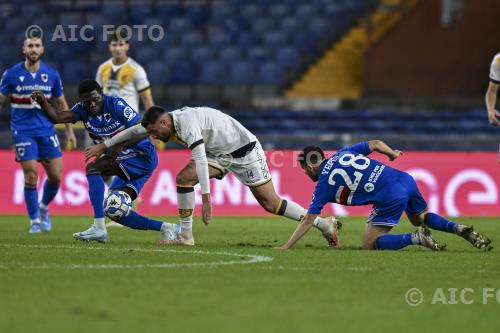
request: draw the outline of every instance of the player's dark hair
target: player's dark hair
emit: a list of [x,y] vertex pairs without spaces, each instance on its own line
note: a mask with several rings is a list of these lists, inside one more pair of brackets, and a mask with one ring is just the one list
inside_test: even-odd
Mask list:
[[113,42],[123,41],[126,43],[128,43],[128,39],[129,39],[128,33],[126,29],[120,28],[121,29],[116,29],[111,33],[107,36],[108,44],[112,43]]
[[152,124],[156,123],[156,122],[163,114],[167,113],[167,110],[159,106],[153,106],[146,110],[146,111],[143,116],[141,121],[141,125],[145,128],[149,125]]
[[78,94],[81,95],[87,93],[89,93],[95,90],[100,93],[102,94],[102,89],[100,85],[94,80],[90,79],[87,79],[80,82],[78,88]]
[[323,151],[320,147],[316,146],[309,146],[305,148],[304,148],[302,152],[298,155],[298,160],[301,166],[304,168],[308,166],[319,166],[320,163],[324,160],[325,156]]

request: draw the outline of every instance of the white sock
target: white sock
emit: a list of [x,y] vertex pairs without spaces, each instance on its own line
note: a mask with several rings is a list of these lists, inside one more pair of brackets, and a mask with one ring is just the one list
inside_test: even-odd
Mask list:
[[193,213],[195,206],[195,196],[193,187],[177,187],[177,195],[179,214],[180,218],[181,234],[183,237],[189,239],[193,237],[192,232]]
[[[288,200],[282,200],[281,205],[277,213],[278,215],[282,215],[296,221],[300,222],[302,218],[307,214],[307,210],[295,202]],[[324,223],[326,223],[326,219],[321,218],[317,217],[313,224],[313,226],[322,231],[324,230]]]
[[106,231],[105,222],[105,218],[94,218],[94,226],[99,230]]
[[30,224],[32,225],[36,223],[38,223],[39,225],[40,221],[37,217],[37,219],[30,220]]
[[323,218],[319,216],[314,220],[313,225],[314,226],[321,231],[328,231],[330,223],[330,218]]

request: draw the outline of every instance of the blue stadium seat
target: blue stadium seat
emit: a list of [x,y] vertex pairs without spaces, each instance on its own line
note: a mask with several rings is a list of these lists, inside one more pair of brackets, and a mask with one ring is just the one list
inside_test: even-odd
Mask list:
[[200,74],[199,83],[204,84],[211,84],[209,85],[219,84],[221,85],[226,83],[225,80],[226,80],[227,68],[226,63],[219,61],[208,61],[203,63]]
[[253,82],[255,75],[255,66],[253,62],[249,61],[239,61],[231,64],[228,80],[229,84],[250,84]]
[[293,68],[299,64],[301,60],[298,52],[295,48],[291,47],[285,47],[277,50],[276,55],[276,62],[282,64],[284,67],[289,68]]
[[208,21],[210,17],[210,7],[208,3],[197,2],[191,3],[187,2],[185,8],[185,12],[186,16],[189,20],[193,26],[200,28],[205,26]]
[[281,32],[277,31],[273,32],[271,32],[264,36],[264,40],[266,47],[272,48],[273,49],[277,49],[284,46],[288,45],[288,40],[287,35]]
[[272,4],[268,10],[269,16],[275,19],[280,19],[290,15],[289,5],[283,4],[277,3],[279,4]]
[[232,6],[224,2],[215,2],[212,4],[211,13],[211,21],[215,24],[219,24],[225,20],[226,18],[231,17],[235,15],[235,7]]
[[285,33],[289,36],[293,35],[302,29],[303,29],[303,24],[302,24],[294,17],[288,17],[281,21],[281,31]]
[[239,60],[242,60],[243,56],[243,49],[238,47],[228,47],[221,49],[219,52],[219,59],[222,61],[227,63]]
[[180,44],[184,47],[188,48],[192,48],[200,46],[205,44],[204,41],[204,36],[201,32],[195,31],[190,31],[181,35],[181,37]]
[[131,23],[134,24],[138,24],[142,23],[143,19],[152,15],[153,11],[153,6],[152,8],[151,4],[146,4],[134,3],[129,6],[129,13],[130,11],[129,18]]
[[187,19],[180,17],[174,17],[169,23],[168,33],[174,34],[181,35],[191,29],[191,23]]
[[127,13],[126,6],[124,2],[118,2],[104,1],[102,7],[102,14],[106,19],[108,24],[124,24],[126,21]]
[[226,33],[222,31],[216,31],[218,30],[214,31],[210,31],[208,35],[208,42],[210,46],[217,49],[225,47],[230,45],[231,43],[231,37]]
[[77,84],[84,78],[93,77],[94,74],[89,75],[88,66],[85,62],[74,60],[70,60],[72,61],[68,61],[64,64],[64,68],[61,74],[62,78],[62,81],[68,84]]
[[34,19],[38,16],[39,16],[39,13],[43,11],[43,7],[42,5],[34,4],[24,4],[21,8],[21,17],[26,20],[30,21]]
[[271,56],[268,48],[260,47],[261,46],[256,46],[249,49],[248,48],[247,57],[248,59],[254,62],[264,61],[270,59]]
[[182,4],[180,0],[167,0],[165,1],[158,1],[157,4],[156,9],[153,11],[166,22],[175,17],[181,17],[184,12]]
[[280,83],[284,78],[284,73],[282,67],[279,66],[279,64],[273,61],[259,63],[258,67],[258,71],[256,81],[257,84],[270,85],[276,85]]
[[298,19],[303,22],[307,22],[311,20],[317,16],[317,12],[315,6],[311,4],[302,4],[297,7],[296,12],[295,14]]
[[240,6],[241,10],[241,17],[249,21],[252,21],[258,18],[263,16],[263,11],[261,7],[257,4],[248,4],[241,8]]
[[275,21],[272,19],[268,17],[262,17],[253,21],[252,24],[251,28],[252,32],[258,35],[262,35],[263,36],[271,31],[275,28]]
[[169,65],[174,64],[180,61],[188,58],[188,52],[185,48],[179,47],[172,47],[164,50],[163,59],[164,62]]
[[238,38],[236,43],[238,47],[245,49],[250,47],[254,45],[258,45],[261,44],[262,40],[261,41],[262,36],[259,36],[250,32],[240,32],[242,33],[238,34]]
[[191,61],[184,59],[177,62],[175,66],[171,67],[171,74],[169,80],[169,84],[180,85],[188,85],[196,83],[198,81],[199,73],[199,69],[197,65]]
[[135,53],[135,57],[138,62],[142,64],[146,64],[153,61],[158,59],[161,54],[155,47],[151,46],[142,46],[138,48],[137,47]]
[[149,81],[150,81],[152,85],[162,85],[167,83],[169,79],[168,71],[168,67],[166,65],[163,61],[160,61],[156,60],[158,61],[153,61],[148,64],[147,65],[147,69],[146,69]]
[[201,65],[206,61],[210,61],[214,59],[215,57],[215,50],[212,48],[204,46],[200,46],[202,47],[198,47],[191,50],[191,60],[196,63],[196,64]]

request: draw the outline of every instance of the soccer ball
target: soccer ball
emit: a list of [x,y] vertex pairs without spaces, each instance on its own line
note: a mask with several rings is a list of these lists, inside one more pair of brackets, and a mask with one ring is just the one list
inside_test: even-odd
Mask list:
[[126,192],[120,191],[111,191],[108,195],[105,201],[105,208],[106,216],[115,221],[118,221],[127,216],[132,206],[132,201],[130,197]]

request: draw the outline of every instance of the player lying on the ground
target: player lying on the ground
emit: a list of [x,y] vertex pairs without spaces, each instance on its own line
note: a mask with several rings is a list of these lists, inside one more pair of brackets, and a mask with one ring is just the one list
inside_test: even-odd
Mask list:
[[[172,140],[182,143],[191,149],[193,158],[176,177],[178,204],[180,218],[181,232],[174,241],[162,241],[164,245],[177,244],[194,245],[192,230],[193,213],[195,206],[194,186],[199,182],[202,194],[202,221],[209,225],[211,218],[210,186],[209,178],[221,179],[231,170],[236,178],[249,188],[261,206],[268,212],[298,221],[305,215],[306,210],[298,204],[290,200],[281,199],[275,191],[266,160],[265,154],[257,138],[236,120],[218,110],[206,107],[187,107],[170,112],[156,105],[146,111],[141,124],[134,126],[99,144],[87,149],[87,156],[99,156],[105,149],[134,138],[141,138],[150,135],[165,142]],[[335,246],[338,242],[337,228],[338,223],[333,217],[323,218],[317,216],[311,223],[320,230],[331,246]]]
[[[374,140],[367,142],[363,142],[338,151],[332,156],[326,159],[321,148],[314,146],[307,146],[299,156],[299,161],[304,171],[313,181],[317,182],[310,207],[306,215],[287,243],[277,249],[290,249],[310,228],[311,224],[322,210],[326,203],[332,202],[344,205],[373,205],[373,211],[368,220],[363,238],[362,249],[396,250],[411,245],[420,245],[436,250],[440,250],[444,247],[432,239],[428,228],[456,234],[470,242],[475,248],[487,250],[491,249],[490,240],[474,230],[472,226],[460,225],[446,219],[434,213],[427,212],[427,205],[417,187],[415,180],[407,173],[390,167],[378,161],[365,156],[376,150],[385,155],[392,161],[402,155],[401,151],[392,149],[382,141]],[[398,222],[404,211],[413,225],[418,226],[417,230],[411,233],[403,234],[388,234]]]
[[[16,161],[21,164],[25,181],[24,196],[26,207],[30,221],[30,233],[35,234],[51,230],[51,222],[48,212],[49,203],[53,200],[59,189],[62,170],[62,162],[60,144],[52,122],[40,111],[40,107],[29,98],[35,87],[42,90],[47,98],[57,101],[58,108],[67,110],[68,106],[63,91],[62,83],[58,72],[41,60],[44,50],[41,37],[30,36],[25,38],[22,49],[25,60],[5,70],[0,81],[0,108],[9,95],[11,102],[11,126],[16,154]],[[39,203],[37,185],[38,180],[37,161],[41,162],[47,174],[42,197]],[[67,146],[71,149],[77,145],[71,124],[67,124],[65,128],[68,142]]]
[[[108,242],[108,236],[104,222],[104,215],[125,226],[135,229],[161,231],[165,239],[173,239],[175,235],[174,230],[180,231],[180,226],[150,219],[130,210],[131,203],[138,195],[146,182],[150,178],[157,163],[157,155],[154,147],[147,137],[133,142],[126,142],[126,148],[116,153],[110,152],[98,156],[96,160],[86,165],[86,173],[89,186],[89,196],[94,212],[94,224],[87,230],[73,234],[76,239],[91,241]],[[95,80],[85,80],[79,83],[78,91],[81,102],[74,105],[70,111],[56,111],[49,104],[41,92],[34,92],[31,97],[37,101],[50,120],[56,123],[74,123],[78,121],[82,121],[91,138],[99,143],[121,131],[138,123],[140,119],[139,115],[121,98],[103,95],[101,88]],[[104,200],[105,187],[103,177],[114,176],[105,205]]]

